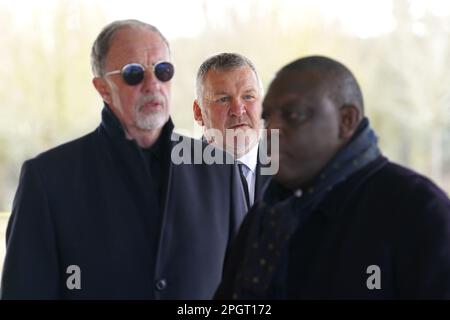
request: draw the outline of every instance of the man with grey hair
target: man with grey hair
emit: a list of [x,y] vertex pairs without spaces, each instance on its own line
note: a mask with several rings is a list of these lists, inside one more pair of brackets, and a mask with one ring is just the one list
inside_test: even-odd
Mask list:
[[254,65],[248,58],[236,53],[222,53],[210,57],[200,65],[196,79],[196,98],[193,104],[194,117],[197,122],[204,130],[204,138],[209,142],[233,154],[239,166],[243,188],[248,207],[252,206],[261,196],[270,176],[261,174],[261,159],[258,152],[262,122],[261,117],[263,89],[261,81]]
[[104,102],[101,125],[90,134],[43,153],[24,163],[7,232],[7,251],[2,275],[1,296],[6,299],[210,299],[220,280],[225,252],[245,213],[245,203],[239,188],[241,183],[236,166],[224,164],[175,164],[171,157],[177,141],[181,139],[195,150],[199,147],[211,149],[207,144],[174,134],[170,113],[171,79],[174,73],[168,42],[155,27],[136,20],[115,21],[106,26],[96,39],[92,49],[93,84]]

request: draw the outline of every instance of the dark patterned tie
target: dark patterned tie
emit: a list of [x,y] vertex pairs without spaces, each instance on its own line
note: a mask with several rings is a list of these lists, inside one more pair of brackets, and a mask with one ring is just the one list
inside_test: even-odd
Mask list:
[[246,165],[242,163],[238,163],[239,170],[242,183],[246,200],[247,206],[249,209],[250,207],[250,202],[249,189],[247,181],[245,175]]

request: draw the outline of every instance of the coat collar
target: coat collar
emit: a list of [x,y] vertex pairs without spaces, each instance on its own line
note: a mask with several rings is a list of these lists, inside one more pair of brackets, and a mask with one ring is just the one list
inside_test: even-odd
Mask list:
[[[122,125],[107,103],[104,103],[104,106],[102,110],[101,117],[101,128],[106,132],[108,136],[114,139],[126,139],[125,131],[123,129]],[[172,121],[170,117],[164,126],[160,137],[161,137],[165,140],[169,140],[174,127],[174,126]]]
[[[123,182],[127,184],[133,195],[136,196],[136,203],[141,203],[148,212],[155,203],[159,203],[159,199],[156,197],[157,193],[156,187],[153,182],[153,174],[150,169],[149,164],[143,150],[138,145],[135,140],[128,140],[120,122],[106,103],[102,111],[102,120],[98,130],[100,139],[104,141],[107,147],[106,151],[110,154],[112,160],[115,164],[116,174],[123,177]],[[163,164],[167,164],[167,181],[166,190],[169,190],[172,172],[172,167],[170,159],[170,151],[172,146],[171,139],[172,132],[174,127],[171,119],[165,124],[155,145],[163,158],[160,159]],[[166,191],[162,204],[163,211],[167,207],[168,199],[168,192]]]
[[[322,170],[310,187],[300,190],[287,190],[274,181],[269,187],[264,196],[264,201],[270,205],[290,198],[296,211],[307,212],[306,216],[315,211],[317,211],[334,212],[336,208],[333,204],[327,205],[327,202],[343,205],[346,202],[341,200],[347,198],[370,176],[386,163],[387,159],[382,156],[377,144],[377,138],[374,132],[370,127],[369,120],[364,117],[353,137]],[[339,196],[341,189],[345,189],[344,193]],[[337,197],[337,201],[330,201]],[[346,183],[349,178],[352,182]]]
[[340,215],[345,213],[344,209],[349,203],[353,196],[370,177],[384,167],[389,162],[387,158],[381,155],[379,157],[359,170],[349,177],[346,181],[339,185],[333,190],[329,194],[319,206],[317,209],[318,213],[320,212],[324,217],[330,220],[336,220]]

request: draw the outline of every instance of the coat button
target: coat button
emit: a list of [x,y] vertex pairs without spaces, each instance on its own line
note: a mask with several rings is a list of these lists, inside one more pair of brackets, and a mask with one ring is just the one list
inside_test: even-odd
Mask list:
[[162,291],[167,288],[167,283],[166,279],[161,279],[156,282],[155,286],[158,291]]

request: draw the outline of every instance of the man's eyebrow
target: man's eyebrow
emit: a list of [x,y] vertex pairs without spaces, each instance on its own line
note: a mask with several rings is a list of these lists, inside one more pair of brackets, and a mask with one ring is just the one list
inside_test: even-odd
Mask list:
[[[216,91],[218,92],[214,92],[213,91],[212,96],[225,95],[231,95],[228,92],[224,91]],[[248,88],[250,89],[246,89],[243,93],[247,93],[254,92],[256,93],[258,91],[254,88]]]
[[220,95],[228,95],[228,93],[224,91],[216,91],[218,92],[214,92],[213,95],[213,96]]

